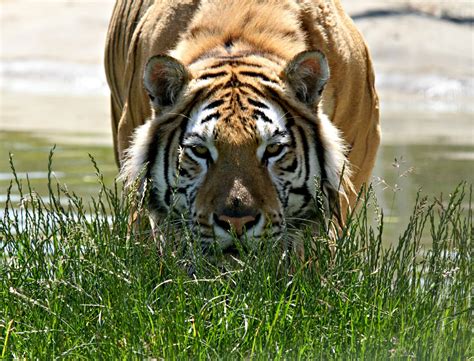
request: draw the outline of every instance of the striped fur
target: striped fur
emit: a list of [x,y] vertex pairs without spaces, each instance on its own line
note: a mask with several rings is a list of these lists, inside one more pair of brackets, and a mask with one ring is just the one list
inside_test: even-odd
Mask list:
[[314,220],[310,205],[317,191],[315,183],[317,178],[325,195],[325,214],[328,220],[337,209],[339,199],[354,204],[355,194],[370,177],[380,139],[378,103],[371,60],[365,42],[337,0],[117,0],[108,33],[105,59],[107,79],[111,89],[112,123],[115,150],[122,177],[130,185],[142,176],[151,180],[150,209],[155,223],[172,209],[187,216],[196,232],[202,233],[206,244],[216,237],[225,248],[230,239],[225,222],[229,222],[238,229],[244,221],[249,235],[259,237],[267,227],[274,234],[301,219]]
[[[327,200],[326,215],[331,217],[330,206],[337,203],[344,187],[340,185],[341,180],[350,184],[344,146],[338,131],[320,110],[316,112],[298,100],[295,92],[279,74],[285,63],[262,55],[245,54],[216,56],[196,62],[189,67],[192,77],[183,94],[165,112],[156,105],[155,116],[144,125],[138,128],[122,169],[122,176],[130,185],[142,174],[150,179],[152,185],[149,207],[156,218],[172,209],[181,214],[187,214],[196,232],[200,234],[205,246],[217,238],[224,249],[231,244],[232,236],[214,220],[230,200],[239,199],[234,193],[242,192],[244,205],[258,215],[258,221],[243,236],[258,238],[265,233],[280,234],[288,224],[314,218],[316,179],[320,179]],[[266,153],[267,146],[282,147],[281,153],[269,157]],[[208,152],[206,159],[195,154],[194,147],[204,147]],[[147,172],[142,169],[148,165]]]

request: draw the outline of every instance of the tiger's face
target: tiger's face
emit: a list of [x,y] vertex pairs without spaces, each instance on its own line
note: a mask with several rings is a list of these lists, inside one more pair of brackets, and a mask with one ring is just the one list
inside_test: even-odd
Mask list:
[[329,218],[339,200],[340,184],[345,161],[343,145],[336,129],[318,109],[318,104],[329,73],[325,58],[320,52],[306,52],[298,55],[290,64],[258,55],[220,56],[195,62],[187,68],[176,60],[165,55],[151,58],[145,70],[144,83],[154,110],[154,117],[137,130],[122,170],[122,175],[130,185],[141,175],[151,180],[149,210],[155,222],[165,213],[173,211],[186,215],[194,232],[199,235],[205,249],[216,244],[224,250],[231,246],[235,237],[256,240],[264,235],[280,235],[287,225],[305,219],[313,221],[317,178],[326,197],[325,213]]

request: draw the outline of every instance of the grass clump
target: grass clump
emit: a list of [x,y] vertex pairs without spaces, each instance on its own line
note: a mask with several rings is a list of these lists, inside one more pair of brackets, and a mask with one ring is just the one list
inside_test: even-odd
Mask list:
[[[290,255],[283,258],[275,240],[269,239],[263,250],[245,255],[227,271],[215,266],[198,252],[194,252],[192,259],[176,250],[162,250],[145,235],[128,231],[130,205],[116,184],[111,189],[105,186],[99,172],[100,193],[88,203],[49,176],[49,195],[40,198],[28,181],[23,185],[16,176],[8,191],[19,193],[21,203],[16,205],[9,196],[0,223],[0,348],[2,356],[8,358],[184,358],[209,359],[328,358],[465,359],[473,356],[471,322],[472,269],[471,250],[473,231],[471,200],[472,190],[465,185],[458,187],[445,202],[418,197],[409,223],[391,248],[383,248],[383,216],[372,197],[353,215],[336,243],[336,255],[332,258],[327,236],[312,238],[310,233],[301,232],[302,241],[316,246],[307,248],[309,262],[303,262]],[[185,232],[178,244],[194,247],[197,241]],[[432,240],[432,248],[423,250],[419,241],[428,233]],[[195,269],[193,277],[186,270],[190,261]]]

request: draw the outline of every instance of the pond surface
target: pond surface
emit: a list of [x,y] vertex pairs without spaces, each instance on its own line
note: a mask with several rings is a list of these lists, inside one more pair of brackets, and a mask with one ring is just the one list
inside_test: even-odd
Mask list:
[[[413,208],[417,192],[428,196],[431,201],[435,197],[446,199],[461,181],[465,181],[472,186],[474,178],[474,144],[469,141],[469,133],[465,141],[458,144],[451,139],[425,138],[420,134],[420,143],[406,138],[394,142],[393,133],[390,129],[392,123],[387,123],[387,143],[380,148],[373,181],[379,205],[383,208],[386,226],[386,243],[396,243],[400,233],[402,233]],[[0,206],[3,210],[8,186],[13,178],[9,162],[9,153],[13,153],[13,160],[18,177],[26,182],[27,173],[34,189],[42,196],[47,197],[48,155],[56,142],[52,169],[59,182],[67,185],[68,189],[85,198],[86,203],[90,196],[96,195],[99,189],[96,172],[88,154],[93,156],[104,176],[105,183],[111,187],[117,172],[111,145],[92,145],[85,141],[88,135],[77,135],[72,138],[69,133],[62,137],[56,133],[55,140],[33,133],[2,131],[0,135]],[[19,203],[18,191],[13,188],[12,199]],[[465,133],[472,132],[472,127],[460,129]]]
[[[34,190],[41,196],[47,196],[48,192],[47,182],[48,178],[48,161],[51,150],[55,146],[52,162],[53,175],[62,184],[66,184],[68,189],[85,198],[96,195],[100,187],[94,166],[89,154],[93,157],[103,175],[106,185],[112,185],[117,172],[111,147],[102,145],[75,144],[68,142],[56,144],[49,139],[29,133],[4,131],[0,133],[0,203],[3,208],[6,197],[6,193],[8,186],[13,179],[13,175],[9,160],[9,153],[11,153],[16,173],[25,185],[27,175]],[[18,199],[18,192],[13,186],[12,199]]]

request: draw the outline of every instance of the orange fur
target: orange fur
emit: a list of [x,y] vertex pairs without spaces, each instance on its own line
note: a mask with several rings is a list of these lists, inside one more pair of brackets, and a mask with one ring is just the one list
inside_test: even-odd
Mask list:
[[[117,159],[121,163],[135,128],[145,122],[151,115],[150,104],[142,83],[144,67],[149,58],[158,53],[168,53],[187,65],[212,52],[225,53],[225,42],[232,42],[234,48],[240,51],[256,50],[274,55],[276,60],[280,59],[282,65],[303,50],[320,49],[327,57],[331,74],[323,95],[322,109],[340,130],[349,148],[348,157],[353,171],[351,180],[357,191],[370,177],[380,140],[378,100],[374,85],[374,76],[370,56],[364,41],[349,17],[345,14],[338,0],[200,0],[168,0],[162,1],[140,0],[117,0],[108,33],[106,51],[106,72],[112,95],[112,125]],[[356,199],[353,193],[350,197],[352,202]]]

